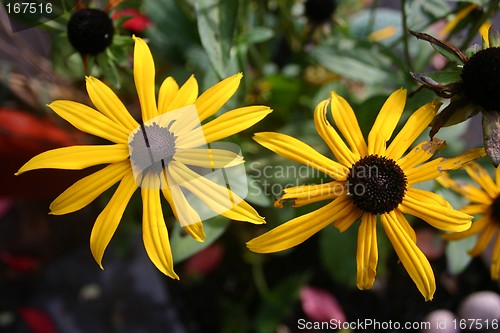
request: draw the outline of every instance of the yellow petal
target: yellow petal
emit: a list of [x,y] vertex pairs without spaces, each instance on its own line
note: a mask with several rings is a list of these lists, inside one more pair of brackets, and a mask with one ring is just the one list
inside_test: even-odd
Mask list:
[[385,231],[400,260],[419,290],[426,300],[432,300],[436,288],[434,276],[432,269],[426,257],[411,239],[401,226],[397,219],[397,218],[393,211],[385,214],[381,214],[381,221]]
[[457,12],[454,18],[448,21],[444,27],[443,27],[439,33],[440,36],[444,37],[448,35],[457,25],[459,23],[466,17],[467,17],[470,12],[476,8],[477,8],[477,4],[470,4],[466,6],[465,6]]
[[357,285],[358,289],[363,290],[370,289],[375,281],[376,271],[378,260],[377,233],[376,231],[377,215],[366,213],[362,215],[362,220],[358,231],[357,250],[356,258],[357,268]]
[[387,142],[385,138],[381,135],[374,133],[368,143],[368,154],[372,154],[380,156],[385,156],[386,154],[386,148]]
[[477,163],[471,162],[464,167],[466,171],[473,180],[478,184],[485,190],[489,197],[493,199],[497,197],[499,191],[496,185],[491,178],[490,174],[483,168]]
[[217,118],[202,126],[202,129],[205,137],[206,143],[214,142],[240,132],[252,126],[261,120],[270,113],[273,111],[267,106],[250,106],[248,107],[244,107],[229,111],[217,117]]
[[[486,20],[481,26],[479,30],[480,34],[481,35],[487,49],[488,48],[490,47],[489,34],[490,29],[492,25],[491,22],[487,21]],[[469,6],[477,6],[473,4],[472,4]]]
[[393,36],[397,33],[397,27],[394,25],[389,25],[382,28],[372,32],[368,35],[368,39],[373,42],[377,42],[382,41],[389,38]]
[[418,167],[413,168],[409,170],[405,170],[409,185],[437,178],[447,171],[457,169],[470,162],[485,155],[483,147],[478,149],[473,149],[456,157],[450,158],[441,158],[433,160]]
[[488,214],[490,205],[486,204],[470,204],[460,208],[460,212],[461,211],[469,215],[484,214]]
[[355,114],[348,102],[343,98],[335,93],[331,93],[331,108],[332,116],[337,127],[349,145],[351,151],[358,156],[365,156],[368,154],[367,150],[367,146],[360,128]]
[[[205,146],[206,142],[196,108],[195,104],[191,104],[174,110],[168,110],[173,112],[168,113],[165,115],[158,118],[159,126],[166,127],[170,126],[170,131],[177,136],[176,143],[176,147],[181,148],[189,148],[201,146]],[[185,144],[190,141],[196,141],[197,145],[191,144]]]
[[202,242],[206,238],[203,228],[201,224],[201,220],[197,212],[190,206],[181,189],[171,178],[167,173],[168,186],[163,188],[162,192],[165,198],[168,202],[172,210],[174,215],[186,232],[187,232],[196,240]]
[[457,232],[466,230],[470,227],[472,216],[466,214],[459,211],[455,210],[450,206],[446,207],[441,204],[443,199],[435,193],[417,189],[409,188],[399,208],[403,213],[413,215],[422,219],[434,227],[441,230]]
[[451,233],[445,234],[442,235],[442,238],[448,240],[456,240],[465,238],[476,234],[483,231],[486,227],[491,222],[488,216],[483,216],[473,222],[470,228],[462,232]]
[[446,145],[445,141],[435,137],[430,141],[426,141],[421,143],[412,149],[408,154],[397,161],[399,166],[406,171],[426,161],[432,157],[438,149]]
[[80,170],[94,165],[114,163],[123,161],[128,159],[129,153],[127,144],[116,144],[114,145],[87,145],[66,147],[50,150],[35,156],[20,168],[16,175],[22,174],[27,171],[46,168],[59,169]]
[[274,206],[282,209],[285,203],[292,203],[292,207],[299,207],[310,203],[337,198],[341,195],[346,195],[348,191],[345,182],[339,182],[334,181],[315,185],[305,185],[285,188],[281,197],[276,200]]
[[173,260],[166,225],[163,216],[159,193],[158,189],[147,189],[154,188],[156,183],[160,180],[154,178],[159,176],[152,174],[148,174],[145,178],[145,187],[141,188],[141,194],[143,202],[143,240],[148,256],[155,266],[164,274],[174,279],[179,279],[173,268]]
[[173,110],[189,105],[194,104],[198,96],[198,85],[197,81],[192,74],[189,79],[182,85],[175,96],[171,99],[170,103],[163,105],[163,112]]
[[134,67],[133,71],[135,84],[140,103],[143,121],[145,122],[157,116],[158,114],[156,103],[155,88],[155,70],[153,58],[149,48],[145,42],[140,38],[134,36],[135,45],[134,50]]
[[495,170],[495,182],[498,188],[500,188],[500,164]]
[[184,164],[211,169],[227,168],[244,163],[243,157],[231,151],[222,149],[181,149],[175,153],[174,159]]
[[349,172],[347,167],[324,156],[308,145],[290,136],[284,134],[269,132],[264,132],[262,133],[257,133],[253,136],[255,141],[279,155],[291,160],[301,163],[314,168],[326,174],[330,177],[336,180],[345,180]]
[[73,125],[73,126],[82,131],[105,139],[117,143],[127,143],[130,132],[126,127],[110,119],[101,113],[85,105],[73,101],[57,100],[48,105],[53,111]]
[[111,89],[97,78],[90,76],[86,78],[86,83],[87,91],[92,102],[96,108],[98,110],[111,120],[127,129],[130,134],[139,125],[130,114],[122,102]]
[[103,268],[102,263],[103,254],[106,248],[115,232],[122,217],[125,209],[131,197],[137,188],[132,172],[130,170],[123,178],[109,202],[98,217],[92,229],[90,240],[91,251],[94,258],[101,268]]
[[402,129],[401,129],[388,148],[386,153],[388,158],[395,160],[401,159],[401,157],[422,132],[426,129],[438,111],[441,104],[436,100],[421,107],[411,115]]
[[393,209],[393,213],[399,222],[401,226],[406,233],[415,244],[417,241],[416,233],[408,221],[403,213],[398,209]]
[[[454,191],[462,195],[466,199],[475,203],[479,203],[481,205],[485,204],[488,205],[491,203],[492,199],[485,192],[478,188],[470,184],[460,182],[460,183],[450,178],[447,174],[444,174],[437,178],[436,177],[436,181],[446,188],[452,189]],[[472,215],[476,213],[471,213],[465,212]]]
[[352,200],[347,196],[343,196],[338,198],[326,205],[310,213],[298,217],[284,223],[260,236],[257,237],[247,242],[247,247],[252,251],[260,253],[269,253],[281,251],[291,248],[302,243],[315,234],[330,224],[338,218],[345,216],[348,212],[346,208]]
[[360,159],[360,156],[350,150],[330,123],[327,118],[327,110],[330,100],[325,100],[320,102],[315,109],[314,116],[314,120],[317,131],[322,138],[329,147],[336,158],[340,163],[348,167],[350,167]]
[[190,224],[182,226],[183,230],[187,233],[194,239],[199,242],[204,242],[205,238],[206,238],[206,234],[205,234],[202,222],[197,222],[199,223]]
[[357,208],[353,201],[351,199],[351,201],[345,209],[345,210],[349,212],[344,216],[339,218],[334,221],[333,226],[339,230],[339,232],[344,232],[353,225],[353,223],[357,221],[363,214],[363,213],[364,212]]
[[199,96],[195,103],[199,114],[200,121],[202,121],[213,115],[231,98],[238,88],[240,82],[243,75],[240,72],[218,83],[207,90]]
[[474,257],[482,253],[487,248],[494,236],[498,234],[498,227],[493,223],[489,223],[478,237],[475,246],[469,251],[469,255]]
[[500,238],[497,234],[495,241],[495,242],[492,253],[491,272],[491,279],[493,280],[497,280],[499,279],[500,271]]
[[94,173],[78,181],[66,190],[53,201],[50,206],[50,214],[59,215],[70,213],[78,210],[86,206],[94,200],[101,194],[124,177],[126,172],[130,170],[130,162],[126,159],[125,161],[111,164],[101,170]]
[[440,169],[443,171],[455,170],[471,162],[478,158],[486,156],[486,152],[485,152],[484,148],[475,148],[477,149],[472,149],[455,157],[451,158],[445,158],[441,159]]
[[250,222],[259,224],[264,223],[264,219],[246,202],[236,194],[227,188],[219,185],[198,174],[191,170],[181,163],[173,160],[168,166],[168,170],[174,182],[191,192],[211,209],[215,212],[233,220]]
[[160,87],[158,99],[158,112],[160,115],[168,111],[174,110],[170,107],[171,103],[177,94],[179,89],[179,87],[174,78],[168,76],[163,82]]
[[368,146],[378,147],[372,144],[371,141],[379,141],[376,135],[380,135],[382,140],[386,142],[390,139],[398,123],[404,109],[406,101],[406,89],[399,89],[392,93],[388,98],[382,107],[373,125],[368,137]]

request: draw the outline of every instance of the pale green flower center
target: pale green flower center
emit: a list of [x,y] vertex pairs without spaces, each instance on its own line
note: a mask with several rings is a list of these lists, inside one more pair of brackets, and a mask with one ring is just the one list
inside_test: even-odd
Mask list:
[[133,138],[129,144],[132,152],[131,157],[132,162],[137,167],[144,172],[151,171],[155,172],[159,174],[168,164],[172,160],[176,150],[175,142],[176,136],[171,132],[169,130],[173,122],[173,120],[166,128],[154,123],[150,125],[141,125],[140,130],[135,133]]

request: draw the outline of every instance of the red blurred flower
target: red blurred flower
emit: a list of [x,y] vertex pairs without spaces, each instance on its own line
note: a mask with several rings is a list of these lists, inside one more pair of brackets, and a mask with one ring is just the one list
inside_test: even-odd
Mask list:
[[150,25],[150,21],[148,17],[141,13],[135,8],[130,8],[122,10],[115,12],[112,17],[114,21],[115,20],[121,17],[126,16],[130,16],[130,18],[125,21],[122,26],[130,31],[139,33],[144,31]]
[[69,146],[81,143],[81,138],[77,138],[74,134],[57,126],[47,117],[35,116],[26,112],[4,108],[0,108],[0,162],[0,185],[0,195],[12,199],[20,197],[26,199],[49,199],[60,193],[70,184],[81,177],[82,173],[86,174],[90,171],[80,171],[73,173],[68,172],[62,177],[59,172],[58,177],[54,177],[54,170],[43,170],[36,175],[25,177],[17,177],[13,174],[33,156],[47,150],[63,146]]
[[224,249],[222,245],[218,244],[213,244],[195,254],[186,261],[184,268],[186,274],[193,275],[204,275],[208,274],[214,270],[218,266],[222,259],[224,253]]
[[18,272],[24,273],[28,273],[34,271],[40,267],[40,262],[38,258],[32,256],[22,255],[15,255],[5,251],[1,251],[0,254],[0,262],[4,264],[10,268]]
[[35,333],[58,333],[53,322],[49,315],[43,311],[35,308],[28,307],[24,307],[19,310],[19,315],[23,320],[31,329]]

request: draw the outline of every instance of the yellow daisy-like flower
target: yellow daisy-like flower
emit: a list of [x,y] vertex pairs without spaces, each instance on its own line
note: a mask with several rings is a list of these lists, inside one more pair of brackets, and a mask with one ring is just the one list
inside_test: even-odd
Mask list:
[[76,102],[63,100],[52,102],[48,107],[81,131],[112,141],[112,145],[88,145],[68,147],[48,151],[34,157],[19,169],[18,174],[35,169],[48,168],[76,170],[102,164],[109,165],[75,183],[50,204],[50,214],[59,215],[74,212],[88,205],[102,193],[119,181],[118,187],[107,205],[98,217],[92,230],[90,241],[91,251],[98,264],[102,267],[103,254],[117,227],[132,195],[140,186],[143,205],[143,239],[145,248],[151,260],[161,272],[173,278],[179,279],[174,270],[167,228],[164,220],[160,199],[160,190],[168,202],[181,225],[194,239],[201,241],[205,238],[200,216],[190,204],[185,192],[190,193],[215,212],[230,219],[255,223],[264,223],[263,218],[246,202],[230,189],[196,173],[190,166],[218,170],[243,163],[242,156],[229,150],[211,148],[206,145],[246,129],[265,117],[271,110],[265,106],[251,106],[234,109],[202,125],[201,122],[214,115],[236,91],[242,76],[238,74],[221,81],[198,96],[198,83],[192,75],[180,88],[172,77],[165,78],[161,86],[156,104],[154,60],[148,46],[142,39],[133,37],[135,41],[133,74],[141,108],[142,122],[138,123],[111,89],[94,77],[86,77],[86,85],[89,96],[97,110]]
[[[317,185],[308,185],[286,188],[283,195],[274,203],[279,208],[289,201],[295,207],[324,200],[330,202],[317,210],[291,220],[246,243],[250,250],[261,253],[267,253],[285,250],[302,243],[323,228],[332,224],[342,232],[348,229],[360,218],[357,252],[357,285],[359,289],[369,289],[374,283],[378,258],[376,227],[378,217],[399,258],[425,299],[432,299],[435,289],[435,280],[430,264],[416,244],[416,234],[403,214],[410,214],[422,219],[436,228],[451,231],[463,231],[469,228],[472,217],[464,213],[454,210],[449,203],[436,194],[412,187],[418,183],[437,178],[444,170],[455,169],[485,153],[482,149],[473,150],[454,158],[438,158],[427,162],[444,142],[438,139],[421,143],[404,156],[409,147],[431,122],[440,105],[434,102],[425,105],[411,115],[406,124],[387,147],[387,143],[390,139],[403,111],[406,99],[406,90],[400,89],[391,94],[383,106],[370,132],[366,143],[352,109],[345,99],[332,92],[330,98],[319,103],[315,110],[314,117],[316,129],[331,150],[338,162],[322,155],[306,144],[292,137],[277,133],[257,133],[254,138],[257,142],[284,157],[308,165],[330,176],[334,180]],[[344,140],[326,118],[329,104],[334,121]]]
[[476,186],[456,181],[452,179],[447,175],[443,175],[437,179],[439,183],[446,187],[451,189],[460,194],[471,202],[459,210],[465,213],[472,215],[478,214],[483,215],[473,222],[471,228],[466,231],[442,235],[446,240],[457,240],[479,234],[475,246],[468,252],[472,256],[476,256],[483,252],[491,242],[494,242],[492,255],[491,270],[491,279],[498,280],[500,273],[500,237],[497,236],[500,229],[500,167],[497,167],[495,173],[495,181],[493,181],[488,172],[478,164],[473,162],[465,166],[464,168],[468,174],[481,188],[477,188]]

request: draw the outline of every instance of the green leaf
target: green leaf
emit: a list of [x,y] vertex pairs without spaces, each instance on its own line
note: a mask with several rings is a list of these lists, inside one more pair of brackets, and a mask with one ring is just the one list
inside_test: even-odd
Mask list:
[[332,227],[323,229],[320,233],[319,243],[320,249],[321,261],[332,279],[342,285],[352,289],[356,288],[356,261],[357,239],[357,227],[352,227],[343,233]]
[[151,48],[156,59],[161,57],[169,61],[184,61],[182,57],[188,54],[191,48],[195,45],[199,45],[199,39],[192,11],[185,10],[179,6],[183,3],[179,1],[169,1],[143,0],[144,7],[145,11],[153,24],[145,31],[147,37],[150,41]]
[[[455,275],[460,273],[465,269],[472,259],[467,252],[472,249],[475,243],[477,236],[472,236],[461,240],[447,242],[445,252],[447,263],[447,267],[450,274]],[[434,192],[444,198],[451,204],[453,208],[458,209],[464,206],[467,202],[464,197],[449,189],[439,186]],[[462,181],[465,183],[469,183],[470,179],[463,170],[456,171],[451,175],[455,181]]]
[[435,71],[433,72],[423,73],[426,77],[430,78],[438,83],[443,84],[447,84],[459,82],[461,81],[461,77],[460,76],[461,72],[459,71]]
[[476,241],[477,236],[472,236],[461,240],[453,241],[448,242],[446,248],[446,254],[448,270],[450,274],[455,275],[461,273],[468,265],[473,258],[467,252],[472,249]]
[[220,78],[224,78],[228,76],[227,69],[230,58],[230,50],[233,42],[238,13],[238,1],[228,0],[200,0],[195,3],[195,7],[198,23],[198,30],[202,44],[213,66]]
[[204,229],[206,236],[205,242],[198,242],[188,235],[186,235],[178,223],[176,222],[171,232],[170,241],[174,263],[178,263],[184,260],[205,248],[214,242],[222,235],[229,225],[230,221],[222,216],[217,216],[203,222]]
[[[354,47],[344,50],[340,49],[336,50],[332,48],[320,46],[312,50],[311,54],[313,58],[326,68],[344,77],[357,81],[369,84],[384,83],[390,81],[390,72],[381,67],[381,63],[374,61],[375,56],[370,50],[356,48]],[[381,60],[380,58],[380,54],[375,55]]]
[[274,32],[272,29],[265,27],[254,27],[249,31],[243,34],[239,37],[240,42],[249,44],[265,42],[265,41],[269,40],[274,37]]

